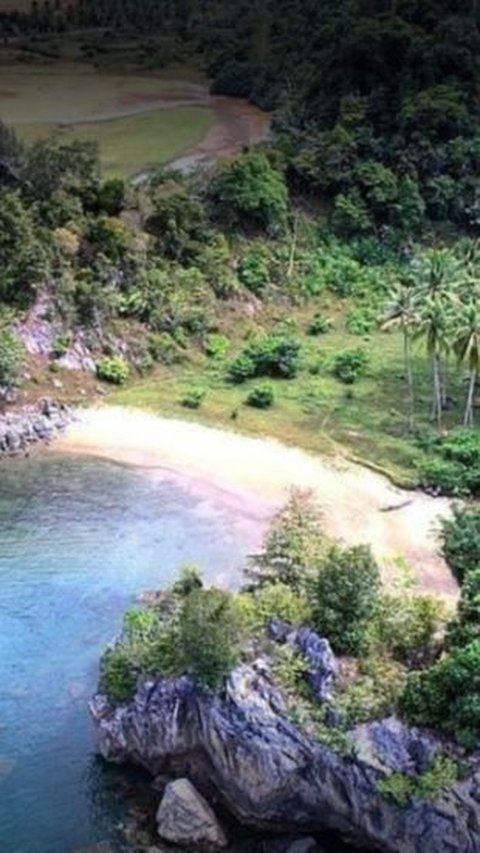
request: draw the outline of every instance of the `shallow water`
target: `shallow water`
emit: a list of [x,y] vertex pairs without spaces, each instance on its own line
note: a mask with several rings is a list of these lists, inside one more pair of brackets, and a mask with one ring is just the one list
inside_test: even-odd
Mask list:
[[210,580],[225,583],[234,578],[259,535],[259,525],[240,515],[238,507],[227,509],[212,496],[202,495],[150,472],[143,472],[92,459],[45,455],[29,460],[13,460],[0,462],[0,852],[5,853],[66,853],[99,840],[114,839],[116,826],[123,816],[122,774],[96,759],[94,735],[86,705],[95,686],[100,652],[120,627],[124,611],[140,591],[168,584],[183,564],[196,561]]

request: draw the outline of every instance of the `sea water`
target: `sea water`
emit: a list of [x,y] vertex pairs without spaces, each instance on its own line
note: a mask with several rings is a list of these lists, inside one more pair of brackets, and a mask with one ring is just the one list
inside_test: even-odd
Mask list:
[[198,563],[209,581],[227,584],[237,577],[256,535],[250,523],[243,523],[238,507],[227,509],[221,500],[155,474],[97,460],[44,453],[31,459],[0,461],[0,853],[69,853],[99,841],[116,839],[118,824],[124,820],[123,772],[106,766],[96,755],[95,736],[86,705],[95,688],[101,651],[120,629],[124,612],[142,591],[165,586],[175,578],[183,564]]

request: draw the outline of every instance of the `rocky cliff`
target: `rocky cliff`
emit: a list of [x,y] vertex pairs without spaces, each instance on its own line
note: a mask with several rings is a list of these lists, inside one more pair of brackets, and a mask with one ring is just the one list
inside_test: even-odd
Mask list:
[[27,453],[31,445],[41,442],[47,443],[60,431],[67,427],[74,417],[69,409],[62,404],[58,404],[45,398],[39,404],[25,407],[0,415],[0,456],[13,456]]
[[473,775],[434,801],[413,801],[404,809],[378,793],[377,782],[393,771],[422,772],[435,753],[435,743],[415,730],[409,730],[393,719],[361,728],[362,748],[355,759],[343,756],[304,735],[286,716],[283,697],[270,680],[267,669],[261,661],[249,666],[243,666],[232,672],[223,698],[213,696],[188,677],[143,683],[131,704],[113,707],[101,693],[92,700],[91,711],[98,727],[100,751],[108,761],[133,763],[145,767],[154,775],[167,772],[188,777],[211,802],[218,800],[243,824],[269,830],[310,832],[335,831],[352,844],[387,853],[480,853],[480,774]]

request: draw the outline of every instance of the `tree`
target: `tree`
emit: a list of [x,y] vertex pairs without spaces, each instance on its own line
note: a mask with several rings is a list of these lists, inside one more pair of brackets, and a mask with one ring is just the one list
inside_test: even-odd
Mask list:
[[314,601],[313,608],[315,627],[320,634],[328,639],[337,653],[357,655],[364,651],[368,643],[368,626],[375,615],[379,599],[380,587],[380,572],[368,546],[359,546],[345,549],[335,545],[327,554],[322,563],[312,587]]
[[263,229],[282,227],[286,224],[288,209],[288,191],[282,174],[273,167],[268,158],[263,152],[256,151],[245,154],[222,168],[213,180],[210,189],[210,194],[216,209],[216,215],[232,224]]
[[382,330],[388,330],[392,328],[401,328],[403,339],[404,365],[408,388],[409,404],[409,426],[412,430],[414,426],[415,403],[411,351],[412,332],[418,320],[417,306],[414,288],[408,283],[401,282],[390,292],[390,299],[382,325]]
[[419,318],[419,323],[416,336],[422,335],[425,340],[427,354],[430,360],[432,371],[432,407],[431,414],[432,420],[436,420],[439,429],[442,423],[442,412],[443,406],[442,399],[441,356],[448,351],[448,316],[445,303],[437,297],[427,296],[422,306]]
[[455,338],[454,347],[459,363],[467,365],[470,376],[463,422],[465,426],[473,426],[473,408],[475,388],[480,368],[480,317],[476,301],[472,301],[466,305],[461,305],[458,316],[458,325],[455,331]]

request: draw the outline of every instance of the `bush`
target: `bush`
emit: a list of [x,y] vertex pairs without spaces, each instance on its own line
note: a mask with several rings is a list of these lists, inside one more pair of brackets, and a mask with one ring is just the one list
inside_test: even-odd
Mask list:
[[292,626],[307,625],[311,617],[311,611],[305,597],[297,593],[287,584],[280,582],[269,582],[252,592],[239,594],[238,603],[246,625],[251,632],[263,632],[272,619],[278,619]]
[[97,364],[96,369],[98,378],[107,382],[118,385],[124,384],[127,380],[129,375],[129,367],[126,361],[121,356],[107,357]]
[[184,395],[181,400],[181,405],[187,408],[192,409],[198,409],[201,405],[206,395],[206,391],[201,388],[190,388]]
[[473,507],[454,507],[452,518],[443,519],[441,525],[441,532],[442,554],[459,581],[463,582],[470,571],[480,568],[480,509]]
[[378,792],[401,807],[406,807],[413,798],[421,800],[433,800],[451,789],[459,779],[460,772],[458,764],[446,755],[438,755],[430,768],[418,776],[409,776],[405,774],[396,773],[378,782],[377,787]]
[[444,608],[441,600],[429,595],[421,595],[408,591],[396,593],[386,593],[381,596],[375,626],[378,640],[383,647],[387,651],[400,661],[406,664],[414,664],[429,656],[433,650],[435,636],[443,624]]
[[480,640],[476,640],[467,646],[455,650],[426,671],[410,675],[400,703],[400,709],[409,723],[434,727],[453,737],[464,746],[473,748],[477,746],[480,735]]
[[405,687],[406,672],[403,666],[387,657],[377,656],[367,657],[360,660],[358,677],[342,692],[336,697],[336,707],[342,712],[347,728],[388,716],[395,712],[398,701]]
[[233,361],[229,368],[229,376],[232,381],[240,383],[253,376],[268,376],[282,378],[293,378],[297,373],[299,365],[299,359],[301,348],[300,344],[295,338],[273,335],[259,339],[251,343],[238,358]]
[[107,650],[103,658],[102,665],[102,672],[101,687],[111,701],[115,703],[122,703],[130,701],[134,696],[136,688],[138,673],[136,673],[127,650],[121,646]]
[[264,383],[254,387],[249,394],[246,401],[249,406],[260,409],[266,409],[271,407],[274,402],[274,391],[273,386],[269,383]]
[[267,533],[262,552],[252,558],[251,564],[246,573],[258,586],[274,582],[278,582],[290,587],[297,593],[305,589],[314,570],[319,565],[326,546],[326,539],[323,531],[321,514],[310,493],[296,490],[291,495],[285,507],[276,514]]
[[334,545],[329,551],[322,562],[313,586],[313,608],[315,625],[320,634],[328,639],[337,653],[358,655],[363,652],[368,645],[369,625],[377,610],[380,590],[380,576],[379,569],[368,546],[358,546],[351,548],[342,548]]
[[469,570],[465,577],[461,592],[461,596],[456,616],[449,626],[447,637],[448,648],[458,648],[467,645],[476,640],[480,640],[480,566]]
[[214,334],[216,333],[208,335],[205,347],[205,351],[208,356],[214,359],[220,359],[224,357],[230,347],[230,341],[224,334]]
[[331,330],[332,326],[332,321],[322,313],[316,313],[313,318],[310,324],[308,329],[308,333],[313,336],[321,335],[327,333]]
[[368,354],[360,348],[341,351],[334,357],[333,364],[333,373],[339,380],[346,384],[352,384],[360,377],[366,373],[368,362]]
[[374,307],[368,306],[363,306],[352,309],[348,313],[346,319],[346,328],[349,333],[357,335],[365,335],[370,333],[376,327],[378,318],[378,312]]
[[19,383],[21,371],[24,364],[26,353],[25,349],[21,340],[14,332],[7,330],[0,330],[0,386],[13,387]]
[[468,495],[468,488],[465,482],[464,471],[463,467],[459,464],[455,462],[449,461],[437,456],[430,457],[418,462],[418,469],[420,485],[426,490],[434,493],[457,497]]
[[241,260],[238,272],[238,276],[241,282],[250,290],[255,294],[259,294],[270,284],[270,255],[267,249],[263,245],[253,249]]
[[179,618],[178,635],[179,660],[183,670],[197,677],[201,683],[214,690],[220,687],[224,679],[239,661],[242,635],[240,614],[230,593],[217,589],[207,589],[197,588],[184,598]]
[[161,332],[150,335],[148,342],[148,350],[151,356],[154,361],[168,366],[172,365],[180,360],[179,349],[177,344],[167,332]]
[[453,496],[480,495],[480,435],[478,430],[470,429],[458,429],[453,431],[445,437],[437,438],[428,449],[434,455],[420,463],[419,468],[421,482],[424,487],[433,488],[443,494]]

